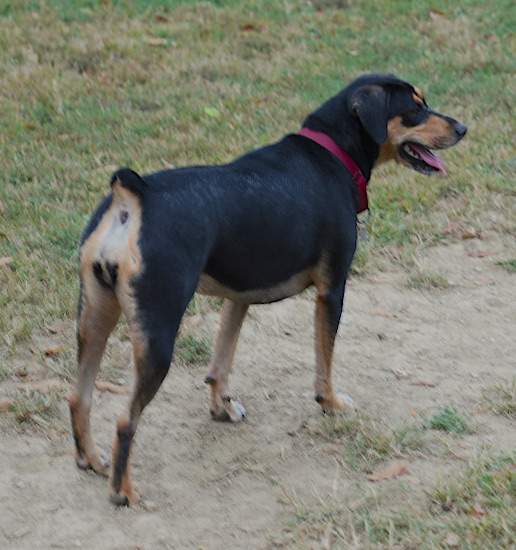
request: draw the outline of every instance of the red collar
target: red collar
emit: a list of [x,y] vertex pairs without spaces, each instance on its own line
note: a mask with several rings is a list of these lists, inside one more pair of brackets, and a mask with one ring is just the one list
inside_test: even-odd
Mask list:
[[300,130],[299,134],[310,139],[325,148],[339,159],[346,167],[354,178],[358,188],[358,213],[362,212],[368,209],[367,181],[354,161],[338,146],[336,142],[325,133],[312,130],[305,127]]

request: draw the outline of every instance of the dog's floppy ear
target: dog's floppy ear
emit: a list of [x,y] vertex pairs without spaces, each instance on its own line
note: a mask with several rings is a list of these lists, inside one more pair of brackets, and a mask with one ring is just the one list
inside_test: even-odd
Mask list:
[[385,142],[387,138],[387,126],[389,111],[389,97],[384,87],[371,85],[357,90],[351,99],[351,110],[353,114],[359,118],[363,127],[375,142],[379,145]]

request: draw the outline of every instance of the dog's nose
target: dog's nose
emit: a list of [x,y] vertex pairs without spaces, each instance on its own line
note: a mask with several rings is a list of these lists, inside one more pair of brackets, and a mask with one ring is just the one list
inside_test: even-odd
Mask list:
[[459,122],[455,122],[454,127],[454,129],[459,138],[461,138],[466,134],[467,130],[467,126]]

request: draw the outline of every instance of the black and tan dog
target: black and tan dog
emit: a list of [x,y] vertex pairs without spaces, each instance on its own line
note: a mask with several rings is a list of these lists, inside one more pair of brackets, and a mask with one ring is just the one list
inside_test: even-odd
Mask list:
[[466,134],[466,126],[429,108],[420,90],[394,76],[372,74],[359,78],[308,117],[300,134],[288,135],[280,141],[247,154],[226,165],[190,167],[153,173],[142,177],[127,168],[117,171],[111,181],[111,193],[99,206],[85,232],[80,253],[81,291],[78,324],[78,384],[69,400],[78,466],[107,474],[109,460],[94,444],[90,430],[90,413],[94,383],[107,340],[122,312],[129,321],[137,379],[127,413],[118,419],[110,481],[111,500],[117,504],[132,504],[139,500],[130,480],[129,463],[131,444],[142,411],[156,393],[168,371],[180,321],[195,291],[225,298],[215,350],[206,382],[211,386],[210,410],[213,417],[237,422],[243,419],[244,409],[229,397],[228,377],[241,325],[249,305],[281,300],[314,285],[316,289],[315,340],[315,398],[325,411],[345,411],[346,403],[332,388],[332,357],[334,341],[341,315],[346,278],[355,251],[357,212],[367,207],[365,187],[374,166],[392,159],[426,175],[445,171],[443,161],[430,149],[444,149],[457,143]]

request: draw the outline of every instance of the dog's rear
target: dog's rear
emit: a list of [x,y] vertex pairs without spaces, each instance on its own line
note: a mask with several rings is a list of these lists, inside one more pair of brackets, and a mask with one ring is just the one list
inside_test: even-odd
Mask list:
[[[126,170],[118,173],[111,181],[112,195],[101,204],[85,232],[80,253],[81,290],[77,328],[79,373],[79,381],[76,391],[70,398],[71,417],[76,445],[77,464],[84,469],[90,468],[99,473],[108,474],[109,459],[94,443],[90,432],[89,419],[93,386],[107,340],[123,311],[130,324],[134,323],[137,308],[131,284],[143,268],[138,239],[140,232],[142,207],[141,202],[143,181],[133,177],[133,172]],[[131,335],[136,355],[144,356],[146,352],[146,343],[138,337],[138,330],[132,330]],[[129,428],[121,421],[118,429],[119,433]]]

